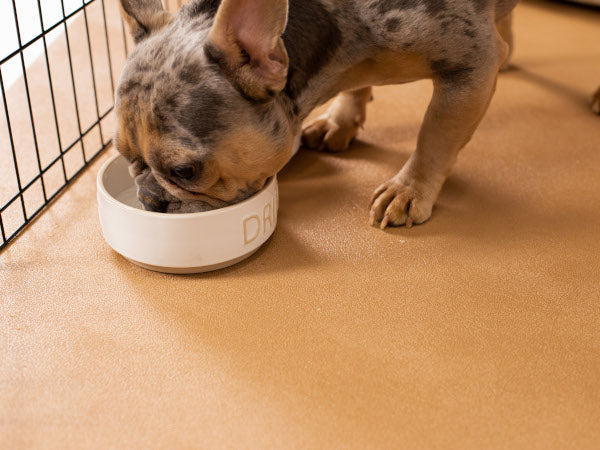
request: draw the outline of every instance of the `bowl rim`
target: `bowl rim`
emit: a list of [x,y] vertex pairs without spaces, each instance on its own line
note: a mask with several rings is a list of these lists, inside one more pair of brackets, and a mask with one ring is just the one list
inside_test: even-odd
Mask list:
[[172,214],[156,212],[139,209],[121,202],[112,196],[106,189],[103,182],[104,175],[109,166],[117,160],[121,158],[126,159],[123,155],[117,153],[104,162],[97,175],[97,188],[104,198],[116,206],[127,211],[143,216],[152,217],[160,217],[166,220],[178,220],[199,218],[217,215],[232,211],[241,207],[269,189],[272,185],[277,183],[277,179],[276,175],[270,177],[261,189],[248,198],[238,203],[221,208],[207,211],[192,213],[180,213]]

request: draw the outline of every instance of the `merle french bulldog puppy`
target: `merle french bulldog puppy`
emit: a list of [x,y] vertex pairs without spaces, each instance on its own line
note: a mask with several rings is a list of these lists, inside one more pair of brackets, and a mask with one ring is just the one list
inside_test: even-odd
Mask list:
[[[120,0],[122,12],[137,45],[128,59],[119,83],[116,99],[118,126],[115,143],[119,151],[132,163],[133,176],[146,175],[136,180],[148,209],[167,211],[171,202],[218,207],[243,200],[261,188],[290,158],[294,137],[302,131],[304,146],[333,151],[345,150],[366,119],[366,105],[372,97],[370,86],[403,83],[425,78],[433,79],[434,92],[420,132],[416,150],[397,174],[374,191],[370,215],[371,223],[379,222],[381,227],[425,223],[461,148],[469,141],[487,108],[495,88],[497,75],[509,53],[511,11],[519,0],[193,0],[174,16],[163,9],[160,0]],[[314,108],[335,97],[328,112],[303,128],[301,123]]]

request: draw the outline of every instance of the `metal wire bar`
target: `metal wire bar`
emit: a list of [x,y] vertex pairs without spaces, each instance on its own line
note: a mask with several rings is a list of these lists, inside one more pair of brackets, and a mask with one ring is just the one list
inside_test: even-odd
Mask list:
[[[93,88],[96,113],[98,121],[100,118],[99,105],[98,100],[96,80],[91,46],[89,30],[87,14],[85,7],[83,11],[85,26],[86,34],[89,56],[90,65],[91,69],[92,81]],[[104,145],[104,141],[101,124],[99,124],[99,133],[101,145]],[[84,161],[86,161],[86,157],[84,153]]]
[[[67,179],[65,164],[63,156],[62,146],[57,113],[52,79],[50,66],[49,61],[46,38],[47,37],[43,36],[44,55],[48,77],[48,83],[50,91],[51,96],[54,119],[56,130],[58,146],[60,156],[62,164],[62,169],[64,181],[65,183]],[[41,30],[44,30],[43,17],[40,0],[38,3],[38,10]]]
[[[83,131],[82,135],[75,141],[62,151],[62,154],[56,157],[37,175],[19,190],[25,191],[29,188],[47,172],[53,167],[55,163],[61,159],[63,155],[67,153],[78,144],[82,142],[84,137],[96,127],[112,110],[111,108],[101,115],[99,120],[95,122],[89,127]],[[21,196],[21,193],[14,195],[3,207],[0,207],[0,213],[6,210],[15,200]],[[67,177],[66,182],[70,181],[73,177]]]
[[114,99],[115,93],[115,89],[114,85],[113,72],[112,64],[110,56],[110,46],[109,41],[107,24],[104,0],[101,0],[102,14],[103,15],[104,29],[106,43],[107,57],[108,66],[110,77],[111,87],[111,91]]
[[[17,228],[6,240],[0,248],[4,247],[11,241],[30,223],[36,218],[38,214],[52,202],[70,183],[66,183],[59,188],[52,196],[48,198],[47,202],[32,213],[30,217],[26,219],[22,225]],[[77,178],[93,161],[112,143],[108,142],[108,143],[100,148],[90,159],[87,164],[84,165],[75,172],[73,176],[70,180],[71,182]]]
[[[16,191],[9,193],[10,199],[0,205],[0,234],[1,238],[0,251],[13,240],[75,179],[111,144],[110,139],[105,140],[103,130],[103,120],[114,110],[112,105],[101,114],[98,92],[109,88],[114,98],[115,91],[115,81],[112,48],[113,44],[109,30],[105,0],[81,0],[81,5],[67,14],[64,0],[59,1],[63,18],[45,29],[41,0],[37,0],[40,28],[40,32],[26,42],[22,40],[16,1],[12,0],[13,13],[17,35],[18,48],[0,59],[0,92],[2,98],[12,160],[12,167],[7,168],[15,173]],[[48,163],[42,164],[32,105],[32,99],[24,51],[41,40],[43,47],[42,62],[47,72],[47,81],[50,94],[52,113],[48,113],[47,126],[52,119],[57,138],[59,153]],[[35,160],[28,169],[35,169],[37,173],[32,178],[25,181],[19,164],[25,164],[20,160],[21,147],[16,147],[15,136],[20,135],[23,131],[14,127],[20,124],[20,118],[15,118],[6,95],[8,88],[3,77],[2,65],[18,56],[23,76],[28,112],[35,153]],[[62,63],[68,66],[70,78],[69,82],[73,96],[73,105],[77,126],[77,138],[66,146],[62,135],[59,117],[62,107],[57,104],[57,94],[51,68],[56,62],[53,56],[51,65],[48,34],[61,27],[64,31],[67,54]],[[75,56],[67,22],[78,15],[83,16],[94,98],[96,117],[92,125],[83,128],[79,99],[77,93]],[[107,56],[106,62],[110,76],[108,80],[98,78],[94,65],[94,61],[88,14],[92,17],[92,11],[86,8],[95,1],[100,1],[99,10],[94,9],[95,18],[102,20]],[[45,179],[50,171],[58,169],[57,164],[62,172],[60,184],[54,192],[49,194],[46,188]],[[69,176],[65,157],[75,151],[75,147],[81,145],[82,162],[75,166],[75,172]],[[32,204],[26,200],[27,192],[37,184],[42,186],[43,202]],[[93,144],[88,141],[86,146],[85,138],[93,131],[99,132],[100,142],[93,154],[86,156],[86,148]],[[124,23],[120,23],[124,51],[126,58],[129,52]],[[16,206],[22,211],[22,220],[9,210]],[[39,72],[30,72],[35,87],[40,82],[33,75]],[[41,123],[45,119],[35,116]]]
[[0,90],[2,94],[4,108],[5,114],[5,118],[7,125],[12,156],[17,184],[19,192],[18,196],[21,198],[21,201],[24,219],[28,218],[27,217],[24,200],[22,194],[23,190],[22,188],[20,175],[18,167],[16,154],[14,140],[6,97],[6,93],[3,79],[2,75],[2,71],[0,69]]
[[121,21],[121,27],[124,45],[124,50],[126,58],[129,53],[126,35],[125,26],[123,21]]
[[[36,150],[36,157],[39,171],[42,170],[37,137],[31,103],[31,99],[26,68],[23,52],[21,52],[20,57],[23,74],[23,79],[25,84],[25,88],[28,104],[29,116],[31,123],[35,152]],[[20,31],[18,23],[18,18],[15,0],[12,0],[13,11],[19,46],[21,46],[21,42]],[[44,199],[47,203],[47,197],[45,185],[43,178],[42,177],[41,182]]]
[[0,232],[2,237],[3,243],[6,242],[7,238],[6,237],[5,232],[1,215],[0,216]]
[[51,26],[48,29],[44,30],[38,35],[28,41],[27,43],[20,45],[18,49],[10,53],[2,59],[0,61],[0,65],[6,62],[23,51],[24,50],[38,41],[41,37],[48,35],[52,31],[62,25],[66,19],[73,17],[84,9],[84,7],[97,0],[91,0],[86,3],[84,2],[82,6],[73,11],[66,16],[65,15],[64,4],[63,7],[63,20],[62,20]]
[[[71,50],[68,32],[67,21],[68,20],[65,14],[64,0],[61,0],[61,6],[62,10],[63,20],[67,50],[72,88],[77,121],[77,125],[80,137],[82,132],[80,115],[77,96],[75,82],[72,59],[72,55]],[[85,163],[85,146],[82,141],[82,156]],[[84,5],[85,8],[85,2]]]

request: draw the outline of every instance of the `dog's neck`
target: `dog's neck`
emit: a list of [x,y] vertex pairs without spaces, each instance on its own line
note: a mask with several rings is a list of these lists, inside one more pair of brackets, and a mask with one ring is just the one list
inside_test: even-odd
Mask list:
[[[295,119],[301,121],[317,106],[327,101],[340,91],[340,81],[345,71],[366,57],[369,48],[369,37],[362,26],[340,28],[338,22],[341,18],[330,13],[319,0],[290,1],[288,23],[283,38],[289,57],[288,81],[284,90],[279,94],[280,100],[290,108]],[[347,11],[343,18],[345,21],[356,20],[351,11]]]

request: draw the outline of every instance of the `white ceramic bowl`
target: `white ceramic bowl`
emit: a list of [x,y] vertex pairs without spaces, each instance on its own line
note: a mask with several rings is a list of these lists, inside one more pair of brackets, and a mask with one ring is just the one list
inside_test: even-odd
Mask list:
[[103,234],[108,244],[116,251],[134,263],[148,269],[168,273],[196,273],[210,271],[230,266],[248,257],[267,241],[274,231],[277,223],[278,203],[278,186],[276,177],[271,178],[263,189],[245,201],[228,207],[206,212],[183,214],[168,214],[144,211],[137,200],[135,184],[128,171],[128,162],[121,155],[114,155],[102,167],[97,176],[98,210]]

